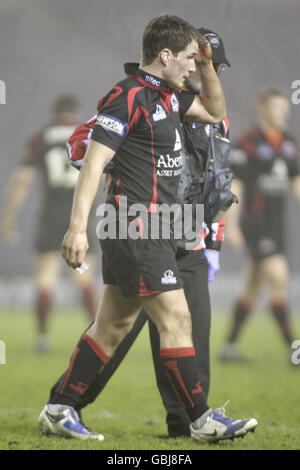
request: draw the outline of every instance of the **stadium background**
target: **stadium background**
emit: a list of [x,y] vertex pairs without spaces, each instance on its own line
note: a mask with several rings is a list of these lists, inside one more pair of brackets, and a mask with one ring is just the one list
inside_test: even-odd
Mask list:
[[[300,79],[299,60],[300,53],[299,30],[300,4],[298,0],[189,0],[84,0],[28,0],[21,2],[14,0],[2,0],[0,6],[0,79],[6,83],[6,104],[0,104],[0,127],[1,159],[0,184],[1,214],[3,209],[6,184],[22,156],[25,142],[32,134],[48,121],[50,105],[57,94],[64,92],[75,93],[81,102],[81,120],[86,120],[95,113],[97,101],[123,76],[122,64],[126,61],[139,61],[141,36],[146,23],[153,17],[166,13],[181,16],[195,25],[208,27],[220,33],[224,40],[228,58],[233,67],[222,78],[227,99],[227,103],[233,138],[253,121],[252,102],[258,90],[263,86],[272,85],[281,87],[287,95],[292,96],[292,81]],[[0,305],[30,305],[33,297],[33,236],[39,203],[39,186],[38,181],[28,197],[19,219],[22,230],[21,243],[11,246],[0,244]],[[236,253],[224,245],[221,257],[222,268],[211,288],[214,305],[229,306],[238,291],[243,270],[243,252]],[[298,245],[300,226],[299,208],[291,197],[288,206],[287,240],[288,244],[288,257],[293,275],[291,281],[291,304],[299,307],[300,253]],[[58,287],[56,295],[58,302],[68,303],[76,301],[76,293],[72,284],[64,279]],[[300,105],[292,105],[291,133],[298,135],[300,126]]]

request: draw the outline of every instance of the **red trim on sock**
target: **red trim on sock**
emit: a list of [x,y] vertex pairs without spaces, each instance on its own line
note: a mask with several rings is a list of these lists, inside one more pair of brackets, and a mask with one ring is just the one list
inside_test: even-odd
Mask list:
[[171,360],[169,361],[164,361],[164,363],[165,367],[173,372],[176,378],[178,383],[189,402],[191,407],[193,408],[194,406],[194,404],[184,384],[182,377],[178,368],[177,361],[175,360]]
[[167,369],[166,370],[167,376],[173,389],[173,390],[177,397],[179,402],[180,402],[184,410],[186,410],[186,406],[184,402],[181,398],[179,393],[178,392],[174,383],[173,383],[171,375]]
[[87,342],[92,349],[103,362],[105,365],[109,360],[109,358],[101,348],[91,337],[86,334],[84,334],[82,338],[83,339]]
[[173,358],[191,356],[195,356],[195,351],[194,347],[183,347],[181,348],[161,348],[160,351],[160,356],[162,359],[167,358]]
[[202,392],[203,390],[200,384],[200,382],[199,380],[196,384],[196,385],[195,389],[192,390],[192,394],[194,395]]

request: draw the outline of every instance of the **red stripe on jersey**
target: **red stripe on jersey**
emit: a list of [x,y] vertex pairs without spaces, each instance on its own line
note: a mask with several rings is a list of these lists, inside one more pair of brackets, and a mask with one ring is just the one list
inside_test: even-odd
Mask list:
[[140,108],[141,107],[138,107],[135,112],[129,124],[128,123],[127,132],[128,132],[131,127],[136,123],[142,114],[142,112]]
[[128,114],[128,126],[130,123],[130,118],[132,111],[133,106],[135,98],[136,95],[139,91],[144,89],[144,87],[136,87],[129,90],[127,98]]
[[149,119],[149,114],[146,109],[141,106],[140,107],[140,108],[144,115],[149,125],[151,133],[151,150],[153,166],[153,184],[152,199],[149,206],[148,211],[148,213],[155,213],[157,209],[156,207],[157,199],[157,182],[156,169],[154,153],[154,149],[153,130],[152,125]]
[[97,110],[99,110],[101,108],[103,100],[103,97],[99,99],[97,106]]
[[[120,200],[119,202],[120,196],[120,194],[119,194],[115,196],[115,200],[117,204],[118,208],[120,205]],[[116,187],[119,188],[120,184],[120,175],[118,175],[118,178],[116,182]]]
[[[160,98],[160,99],[164,107],[167,111],[170,116],[171,113],[171,102],[172,94],[170,93],[165,94],[164,92]],[[163,101],[163,97],[164,95],[165,99]]]
[[[100,108],[98,108],[98,111],[102,111],[105,107],[115,99],[122,93],[123,89],[120,87],[117,86],[113,88],[115,91],[116,92],[112,93],[111,94],[107,100],[103,104],[103,99],[100,104]],[[100,100],[99,101],[100,103]]]

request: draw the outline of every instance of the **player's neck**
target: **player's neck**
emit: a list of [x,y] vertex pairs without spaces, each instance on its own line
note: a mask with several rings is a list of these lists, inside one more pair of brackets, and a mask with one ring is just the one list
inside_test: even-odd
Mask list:
[[139,67],[142,70],[147,73],[163,79],[164,78],[163,73],[163,65],[157,60],[154,61],[154,62],[148,65],[144,65],[141,63]]

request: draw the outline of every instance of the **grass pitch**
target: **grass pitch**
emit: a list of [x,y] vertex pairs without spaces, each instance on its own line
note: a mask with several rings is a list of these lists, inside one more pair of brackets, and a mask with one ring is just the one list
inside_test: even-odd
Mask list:
[[[84,420],[91,429],[103,433],[105,437],[104,442],[82,441],[42,436],[38,429],[37,420],[40,412],[48,398],[50,387],[66,368],[71,354],[81,333],[88,324],[84,312],[74,309],[57,309],[52,312],[50,323],[53,345],[51,354],[37,355],[33,350],[35,328],[33,315],[30,311],[22,309],[8,310],[0,309],[0,339],[6,343],[6,365],[0,365],[0,449],[21,450],[85,450],[204,450],[208,449],[233,450],[300,450],[300,365],[296,366],[290,363],[291,350],[286,349],[271,316],[258,312],[250,318],[241,338],[240,347],[252,361],[246,364],[223,364],[216,359],[228,327],[228,317],[217,312],[213,316],[211,340],[211,388],[209,406],[219,408],[227,399],[231,400],[226,409],[226,415],[234,417],[255,417],[260,422],[255,434],[251,433],[244,438],[212,445],[198,444],[187,438],[167,439],[164,410],[156,386],[148,338],[148,328],[144,328],[135,344],[97,401],[85,409],[83,415]],[[300,340],[300,312],[295,312],[294,319],[297,335]]]

